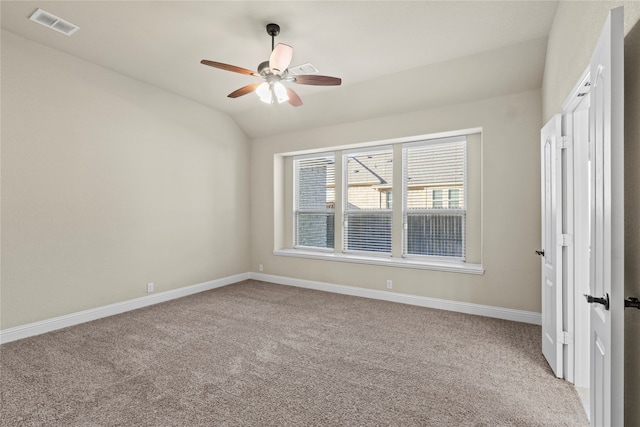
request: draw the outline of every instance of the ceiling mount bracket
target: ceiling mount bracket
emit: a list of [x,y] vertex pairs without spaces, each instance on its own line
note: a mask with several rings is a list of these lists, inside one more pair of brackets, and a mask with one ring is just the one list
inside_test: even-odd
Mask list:
[[280,30],[280,26],[277,24],[273,23],[269,23],[268,25],[267,23],[266,29],[267,33],[272,37],[272,52],[274,48],[274,41],[275,37],[279,34]]

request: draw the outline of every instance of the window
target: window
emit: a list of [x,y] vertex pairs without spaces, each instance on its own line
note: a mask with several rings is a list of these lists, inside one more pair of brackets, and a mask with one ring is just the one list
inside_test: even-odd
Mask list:
[[296,247],[323,248],[334,248],[334,221],[335,193],[334,154],[325,155],[316,155],[312,157],[299,157],[294,160],[295,185],[294,216],[294,238]]
[[449,189],[448,192],[448,207],[451,209],[456,209],[461,207],[460,194],[460,189],[455,188],[457,189]]
[[370,252],[391,254],[392,241],[392,212],[391,208],[393,157],[393,152],[391,148],[382,149],[378,148],[374,151],[361,151],[349,153],[344,156],[345,171],[344,188],[345,199],[344,208],[344,251]]
[[438,209],[443,207],[442,197],[442,189],[436,189],[432,190],[432,208],[434,209]]
[[464,139],[457,138],[452,140],[404,144],[403,150],[403,186],[404,198],[403,210],[404,230],[403,243],[404,241],[403,255],[413,255],[447,257],[465,259],[465,212],[464,198],[466,155],[466,143]]
[[275,226],[274,254],[284,256],[475,274],[483,274],[482,261],[482,136],[481,129],[470,129],[456,136],[436,137],[425,136],[373,143],[367,146],[339,147],[329,151],[297,155],[289,153],[277,154],[274,163],[276,174],[280,170],[285,181],[274,186]]

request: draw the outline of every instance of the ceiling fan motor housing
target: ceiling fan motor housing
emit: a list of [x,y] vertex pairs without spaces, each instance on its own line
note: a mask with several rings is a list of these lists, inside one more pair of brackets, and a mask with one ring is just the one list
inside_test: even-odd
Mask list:
[[257,69],[258,73],[268,81],[279,81],[285,79],[288,75],[288,69],[279,75],[273,74],[270,68],[270,61],[265,61],[260,63]]
[[265,76],[270,73],[269,65],[269,61],[265,61],[261,63],[260,63],[257,68],[258,73],[262,76]]

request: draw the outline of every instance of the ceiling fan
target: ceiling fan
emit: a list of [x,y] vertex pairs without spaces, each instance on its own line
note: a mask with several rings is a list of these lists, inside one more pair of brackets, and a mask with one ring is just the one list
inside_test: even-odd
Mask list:
[[246,75],[261,77],[264,81],[250,84],[233,91],[227,97],[236,98],[255,91],[261,101],[269,104],[287,102],[295,107],[302,106],[302,101],[295,91],[282,83],[294,83],[306,85],[335,86],[342,84],[340,78],[327,76],[306,74],[300,75],[290,75],[288,70],[293,54],[293,47],[280,43],[274,47],[274,40],[280,31],[279,25],[271,23],[266,26],[267,33],[272,37],[272,50],[269,60],[259,64],[257,72],[244,68],[218,62],[202,59],[201,64]]

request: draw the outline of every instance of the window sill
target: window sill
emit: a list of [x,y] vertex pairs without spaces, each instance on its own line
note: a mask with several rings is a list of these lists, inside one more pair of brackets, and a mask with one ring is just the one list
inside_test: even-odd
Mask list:
[[481,264],[474,264],[457,261],[429,261],[414,259],[368,256],[330,252],[325,252],[295,249],[281,249],[279,250],[274,250],[273,254],[277,256],[283,256],[299,258],[323,260],[384,266],[430,270],[480,275],[484,274],[484,270]]

